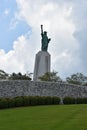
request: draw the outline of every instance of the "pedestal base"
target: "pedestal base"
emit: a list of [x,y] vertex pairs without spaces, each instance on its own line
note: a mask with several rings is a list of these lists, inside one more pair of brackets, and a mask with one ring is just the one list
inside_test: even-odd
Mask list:
[[45,51],[39,51],[36,55],[35,61],[34,74],[33,80],[36,81],[38,80],[39,82],[39,77],[40,77],[46,73],[46,72],[50,72],[50,57],[51,57],[49,53]]

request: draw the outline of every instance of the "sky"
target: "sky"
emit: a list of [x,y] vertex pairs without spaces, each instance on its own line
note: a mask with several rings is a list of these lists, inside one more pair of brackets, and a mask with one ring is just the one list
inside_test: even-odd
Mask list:
[[24,73],[28,72],[30,73],[34,71],[35,57],[36,53],[38,53],[41,49],[41,34],[40,25],[43,24],[43,29],[48,32],[48,37],[51,38],[51,43],[50,41],[48,51],[51,55],[51,71],[56,71],[59,73],[60,77],[64,78],[78,72],[80,72],[86,75],[87,75],[87,34],[87,0],[33,0],[4,0],[0,2],[0,69],[1,69],[9,73],[15,72],[16,73],[20,72]]

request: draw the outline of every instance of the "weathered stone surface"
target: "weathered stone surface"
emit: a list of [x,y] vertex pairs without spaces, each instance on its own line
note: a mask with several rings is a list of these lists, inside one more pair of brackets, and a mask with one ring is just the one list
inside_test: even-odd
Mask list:
[[50,61],[51,57],[49,53],[45,51],[39,51],[36,55],[35,61],[34,74],[33,80],[35,81],[39,81],[39,77],[40,77],[46,73],[46,72],[50,72]]
[[61,98],[61,99],[66,96],[75,97],[87,97],[87,87],[85,86],[81,86],[69,84],[62,83],[58,83],[42,82],[27,81],[21,80],[16,81],[18,80],[14,81],[16,80],[12,81],[0,81],[0,98],[6,97],[10,97],[13,98],[11,97],[24,96],[57,96]]

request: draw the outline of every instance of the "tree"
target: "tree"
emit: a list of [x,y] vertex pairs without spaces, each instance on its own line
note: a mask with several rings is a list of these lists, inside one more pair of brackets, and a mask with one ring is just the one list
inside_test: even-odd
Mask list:
[[44,81],[57,82],[62,82],[62,80],[58,75],[57,77],[57,72],[53,71],[54,72],[48,72],[43,75],[44,76],[42,76],[38,78],[42,81]]
[[81,85],[84,85],[87,81],[87,77],[85,76],[81,73],[77,73],[72,75],[71,76],[66,78],[66,80],[69,84],[70,83]]
[[9,76],[5,71],[1,70],[0,71],[0,80],[4,80],[8,79],[8,75]]
[[31,80],[30,76],[26,74],[23,75],[23,74],[19,72],[20,73],[15,74],[17,73],[12,73],[9,77],[10,80]]

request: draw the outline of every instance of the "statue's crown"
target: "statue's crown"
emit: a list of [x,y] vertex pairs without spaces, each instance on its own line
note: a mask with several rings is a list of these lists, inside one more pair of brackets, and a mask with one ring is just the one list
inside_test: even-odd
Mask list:
[[46,30],[45,32],[44,30],[44,34],[47,34]]

